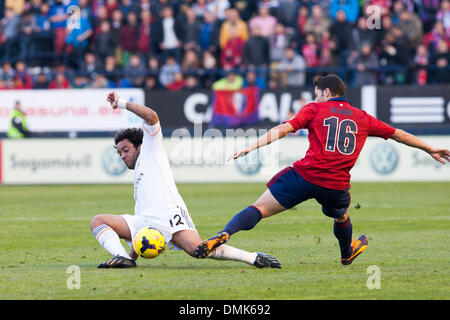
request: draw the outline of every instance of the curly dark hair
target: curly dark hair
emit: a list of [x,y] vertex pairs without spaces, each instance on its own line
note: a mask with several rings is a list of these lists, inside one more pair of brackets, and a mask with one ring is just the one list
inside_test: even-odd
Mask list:
[[120,141],[127,139],[137,148],[138,146],[142,144],[143,136],[143,130],[140,128],[125,128],[127,129],[122,129],[118,132],[116,134],[114,139],[116,147]]

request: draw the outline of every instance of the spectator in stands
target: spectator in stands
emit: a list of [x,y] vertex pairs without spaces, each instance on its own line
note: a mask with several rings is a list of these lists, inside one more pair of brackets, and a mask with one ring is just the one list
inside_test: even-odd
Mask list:
[[89,82],[88,78],[81,74],[77,74],[70,78],[71,79],[70,84],[71,88],[78,89],[82,89],[87,87],[89,83]]
[[340,64],[344,64],[349,54],[350,46],[350,35],[352,32],[352,24],[347,20],[345,11],[339,9],[336,13],[336,20],[332,24],[330,28],[331,35],[335,38],[336,44],[336,54],[339,58]]
[[211,13],[207,11],[204,14],[204,19],[200,26],[199,35],[199,45],[202,52],[206,50],[210,50],[213,52],[217,52],[219,44],[220,23],[214,13]]
[[20,52],[19,41],[19,30],[21,19],[19,15],[15,13],[13,9],[6,7],[5,12],[4,18],[2,18],[0,23],[2,32],[2,42],[1,44],[3,48],[3,60],[9,61],[18,56]]
[[[410,49],[408,45],[408,41],[402,30],[396,26],[393,26],[392,30],[388,33],[386,35],[382,42],[379,55],[379,61],[381,66],[389,67],[394,66],[409,65],[410,59]],[[395,84],[404,83],[406,75],[404,71],[390,70],[383,72],[380,76],[381,84]]]
[[302,54],[304,58],[307,67],[318,67],[319,65],[320,60],[319,55],[319,47],[317,43],[316,44],[316,39],[313,33],[307,33],[305,43],[302,47]]
[[285,26],[281,23],[277,23],[274,33],[269,39],[270,57],[270,62],[271,68],[277,68],[277,66],[284,56],[285,49],[289,46],[294,42],[294,36],[290,27],[287,31]]
[[376,69],[378,66],[378,58],[372,49],[371,45],[368,43],[363,43],[357,55],[349,57],[348,66],[355,69],[355,85],[359,87],[365,85],[373,85],[377,83],[376,74]]
[[35,29],[36,25],[34,17],[29,11],[25,11],[22,16],[19,31],[19,35],[20,39],[19,44],[20,49],[19,54],[19,59],[28,61],[28,57],[33,56],[35,51],[35,41],[33,41],[33,30]]
[[138,54],[132,54],[129,59],[129,60],[128,64],[124,67],[125,76],[131,83],[134,87],[142,87],[144,86],[145,76],[145,66],[143,62]]
[[49,16],[49,20],[51,23],[51,28],[54,34],[54,50],[55,54],[60,56],[64,51],[65,46],[66,30],[67,23],[66,22],[68,16],[67,11],[67,6],[63,2],[63,0],[55,0],[53,5],[50,7]]
[[249,24],[250,33],[252,34],[252,32],[255,28],[259,28],[261,36],[268,38],[274,33],[275,27],[277,23],[277,19],[270,14],[269,7],[267,4],[261,3],[258,9],[258,14],[254,16],[250,19]]
[[200,63],[199,58],[195,50],[189,50],[185,52],[181,66],[181,67],[184,72],[193,72],[197,71],[200,67]]
[[199,41],[199,37],[201,26],[200,22],[197,19],[194,9],[188,6],[185,13],[185,20],[183,26],[184,31],[182,34],[182,39],[180,39],[183,43],[183,49],[186,51],[190,50],[194,50],[198,52],[200,50]]
[[119,46],[120,42],[120,35],[121,29],[123,25],[123,14],[119,9],[115,9],[112,13],[111,24],[111,32],[115,41],[115,45],[116,49]]
[[210,12],[215,14],[219,20],[223,20],[226,19],[227,11],[227,10],[230,6],[230,4],[228,0],[210,0],[207,5],[207,10]]
[[32,89],[33,87],[33,80],[31,74],[28,72],[26,63],[23,61],[21,61],[20,60],[16,62],[15,67],[15,73],[14,78],[15,76],[16,81],[20,81],[23,90],[24,89]]
[[450,72],[449,68],[450,62],[450,54],[448,48],[447,42],[444,40],[440,40],[437,45],[436,50],[432,58],[432,63],[438,70],[434,72],[434,78],[437,84],[450,83]]
[[359,13],[359,4],[357,0],[331,0],[330,7],[330,13],[332,20],[336,19],[337,15],[337,12],[341,10],[345,13],[346,19],[348,21],[351,23],[355,23],[358,17]]
[[184,85],[183,89],[188,90],[196,90],[200,89],[199,82],[197,77],[193,75],[187,75],[186,78],[185,83],[185,87]]
[[146,58],[154,52],[152,45],[152,18],[150,10],[142,10],[140,14],[141,20],[138,33],[137,44],[137,50],[142,56]]
[[103,66],[99,61],[99,60],[96,55],[92,52],[86,52],[84,56],[84,58],[80,65],[79,72],[85,75],[92,75],[90,74],[101,72],[102,68],[103,70]]
[[175,57],[176,61],[181,62],[181,54],[183,34],[183,27],[179,20],[175,20],[173,9],[168,6],[162,10],[161,14],[161,18],[156,22],[155,29],[155,39],[159,46],[162,54],[161,59],[165,60],[169,55]]
[[213,83],[212,88],[214,90],[238,90],[242,88],[243,86],[243,80],[242,76],[241,76],[234,71],[230,69],[225,71],[226,72],[226,76],[222,78],[221,78]]
[[270,63],[270,54],[269,41],[266,37],[262,36],[261,31],[259,27],[253,27],[251,36],[248,40],[244,45],[243,50],[243,60],[244,64],[248,67],[268,67]]
[[165,62],[162,66],[160,70],[159,77],[159,82],[160,82],[162,86],[167,87],[170,83],[174,82],[174,77],[175,73],[181,72],[182,70],[175,57],[168,55]]
[[73,10],[71,18],[78,22],[75,26],[69,24],[68,27],[66,39],[66,64],[72,65],[75,69],[79,69],[81,63],[88,46],[90,38],[93,33],[93,29],[91,24],[87,18],[81,16],[79,10]]
[[134,12],[135,16],[136,14],[136,17],[140,10],[139,6],[137,2],[133,0],[121,0],[121,1],[119,5],[119,10],[124,14],[122,15],[127,16],[129,12]]
[[436,20],[442,22],[444,27],[446,31],[447,36],[450,36],[450,1],[448,0],[443,0],[440,5],[440,9],[439,10],[436,14]]
[[0,71],[0,78],[1,78],[6,81],[14,79],[15,75],[15,71],[12,67],[11,62],[7,61],[4,61],[2,65],[2,67]]
[[441,40],[445,40],[449,45],[450,43],[450,35],[447,35],[443,24],[441,21],[437,21],[434,25],[432,30],[424,36],[423,43],[428,49],[429,47],[430,52],[433,52],[437,45],[437,43]]
[[100,27],[100,31],[96,37],[95,42],[94,48],[97,55],[100,61],[104,62],[107,56],[114,55],[115,53],[115,48],[116,42],[111,32],[110,23],[107,21],[103,21]]
[[298,10],[297,21],[297,29],[299,34],[302,38],[304,37],[306,33],[305,30],[305,26],[309,18],[309,10],[307,6],[303,5],[301,6],[300,6]]
[[392,20],[390,15],[385,15],[387,16],[382,17],[381,24],[381,28],[379,29],[374,30],[375,32],[375,42],[374,47],[375,45],[375,50],[378,50],[381,45],[382,42],[387,33],[389,33],[392,29],[393,25]]
[[186,82],[182,73],[183,72],[177,72],[174,74],[173,81],[166,86],[167,89],[171,91],[177,91],[182,89],[186,86]]
[[357,25],[353,28],[351,34],[349,35],[351,43],[350,44],[350,51],[358,52],[362,43],[369,43],[372,48],[375,44],[375,37],[376,33],[372,30],[368,29],[366,19],[365,17],[360,17],[357,21]]
[[312,15],[308,18],[306,23],[304,27],[304,33],[311,33],[316,37],[316,41],[320,41],[322,33],[330,28],[331,23],[329,19],[323,14],[323,8],[319,5],[314,5],[312,8]]
[[114,55],[110,55],[105,58],[104,63],[104,70],[103,72],[105,76],[108,81],[108,85],[112,88],[120,87],[121,75],[122,69],[117,63],[117,61]]
[[151,76],[156,76],[156,78],[159,74],[160,64],[158,58],[155,56],[150,56],[147,63],[147,74],[149,74]]
[[145,79],[144,89],[147,90],[149,90],[160,89],[161,87],[157,79],[157,77],[153,76],[147,76]]
[[430,57],[428,49],[424,44],[422,44],[417,47],[415,56],[414,57],[414,63],[416,67],[415,72],[415,83],[421,85],[425,85],[427,82],[428,75],[427,73],[427,69],[426,69],[429,64]]
[[322,34],[322,38],[320,43],[319,46],[320,50],[319,59],[319,65],[323,67],[326,66],[331,66],[335,64],[335,58],[334,53],[336,50],[336,44],[335,40],[331,37],[331,35],[329,31],[327,31]]
[[258,76],[257,72],[256,72],[252,69],[251,69],[246,72],[244,81],[243,86],[244,87],[251,87],[255,86],[259,88],[260,89],[265,89],[266,87],[266,83],[263,76]]
[[100,74],[102,73],[97,73],[93,78],[93,79],[89,85],[89,87],[98,89],[103,88],[110,88],[109,83],[105,76],[106,75]]
[[104,3],[104,5],[107,11],[108,19],[111,20],[113,15],[113,12],[117,9],[119,8],[119,4],[118,0],[105,0]]
[[287,47],[285,51],[285,56],[281,62],[279,66],[279,70],[281,75],[281,82],[283,87],[303,87],[305,84],[305,80],[306,76],[305,72],[306,64],[304,59],[301,55],[297,54],[293,48]]
[[48,89],[49,87],[49,82],[47,76],[44,72],[40,72],[37,76],[36,81],[34,84],[34,89]]
[[241,66],[243,61],[242,60],[243,50],[245,42],[237,35],[237,31],[235,27],[232,27],[230,31],[231,32],[231,36],[225,45],[221,52],[220,61],[222,68],[229,69],[237,68]]
[[49,87],[49,89],[66,89],[70,88],[70,83],[66,76],[65,76],[64,72],[57,72],[54,77],[54,79],[50,82]]
[[120,37],[119,46],[122,52],[123,60],[126,61],[131,53],[135,53],[137,50],[138,23],[137,13],[133,10],[130,10],[126,16],[126,22],[121,28],[120,33]]
[[[47,53],[53,53],[53,32],[51,29],[51,24],[49,18],[49,12],[50,8],[47,3],[42,3],[39,11],[36,15],[36,25],[33,36],[35,43],[35,52],[39,54]],[[34,59],[35,62],[40,65],[48,65],[47,61],[51,59],[39,58],[41,59]]]
[[247,23],[240,18],[238,11],[234,8],[226,9],[227,15],[227,19],[223,23],[220,30],[219,40],[220,48],[223,49],[231,36],[231,28],[235,28],[237,34],[244,42],[248,40],[249,36],[248,28]]
[[405,11],[401,12],[400,16],[400,20],[398,24],[399,28],[401,28],[403,32],[408,39],[409,47],[415,49],[418,45],[422,43],[423,37],[423,28],[422,23],[418,16],[405,10]]
[[215,56],[211,51],[207,50],[206,49],[203,53],[202,58],[202,68],[204,69],[205,73],[202,80],[205,87],[210,87],[214,81],[217,77],[214,71],[218,66],[218,62]]
[[280,5],[278,11],[278,19],[282,24],[288,28],[296,29],[297,25],[297,15],[299,11],[299,8],[301,4],[299,1],[293,0],[280,0]]
[[205,16],[206,13],[211,14],[207,9],[207,0],[196,0],[192,5],[192,7],[196,16],[196,18],[200,20],[204,20]]

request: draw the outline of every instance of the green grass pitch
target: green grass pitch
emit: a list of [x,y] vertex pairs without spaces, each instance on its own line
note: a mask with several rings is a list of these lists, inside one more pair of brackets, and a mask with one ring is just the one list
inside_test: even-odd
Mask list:
[[[134,213],[133,185],[31,186],[4,186],[0,188],[0,299],[118,299],[245,300],[286,299],[290,300],[313,299],[450,299],[450,253],[449,249],[450,219],[450,183],[431,183],[354,183],[351,190],[352,196],[351,217],[355,237],[364,232],[369,238],[369,248],[349,266],[342,266],[339,261],[339,247],[332,233],[333,221],[321,213],[320,206],[312,199],[291,210],[262,221],[252,231],[243,231],[233,236],[228,244],[250,251],[262,251],[276,256],[282,263],[283,269],[257,269],[238,262],[194,259],[183,252],[167,250],[154,260],[138,259],[138,268],[130,270],[98,270],[97,264],[109,258],[109,254],[94,240],[89,228],[89,222],[94,215],[104,213]],[[201,237],[206,238],[221,230],[233,215],[256,200],[265,189],[264,183],[254,184],[180,184],[179,188]],[[73,264],[80,268],[80,288],[70,290],[67,286],[67,268]],[[380,288],[368,289],[368,266],[379,267]]]

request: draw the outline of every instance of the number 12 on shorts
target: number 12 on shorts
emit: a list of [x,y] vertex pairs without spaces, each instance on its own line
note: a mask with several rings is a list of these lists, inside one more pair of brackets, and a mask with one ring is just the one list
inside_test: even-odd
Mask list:
[[180,210],[180,214],[175,214],[172,219],[169,220],[170,226],[173,227],[178,227],[176,226],[187,224],[189,228],[194,228],[194,226],[187,211],[180,207],[177,208]]

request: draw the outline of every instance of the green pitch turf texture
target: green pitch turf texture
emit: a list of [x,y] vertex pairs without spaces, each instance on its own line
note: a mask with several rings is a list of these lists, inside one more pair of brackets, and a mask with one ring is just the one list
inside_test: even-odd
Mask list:
[[[293,209],[262,221],[252,231],[243,231],[233,236],[228,244],[250,251],[262,251],[276,256],[282,263],[282,269],[258,269],[242,263],[207,259],[197,260],[180,251],[167,250],[154,260],[138,259],[138,268],[130,270],[100,270],[95,267],[110,257],[99,245],[90,232],[89,223],[93,215],[107,213],[133,213],[133,187],[128,185],[36,186],[0,186],[0,299],[184,299],[188,300],[341,299],[450,299],[450,253],[449,249],[450,213],[450,183],[354,183],[352,187],[352,204],[350,212],[355,237],[365,232],[369,240],[368,249],[349,266],[342,266],[339,261],[339,248],[332,232],[333,221],[321,213],[320,206],[312,199]],[[266,189],[263,183],[253,184],[181,184],[179,189],[202,238],[209,237],[221,229],[233,215],[254,201]],[[71,264],[80,267],[80,289],[68,289],[67,280],[70,275],[66,271]],[[380,271],[380,289],[368,289],[367,282],[369,277],[368,266],[377,265]]]

